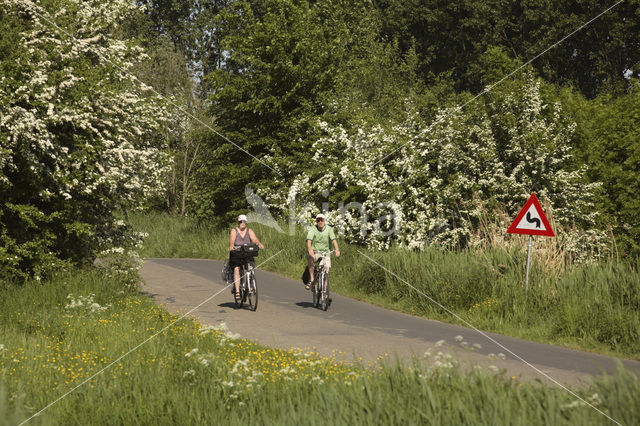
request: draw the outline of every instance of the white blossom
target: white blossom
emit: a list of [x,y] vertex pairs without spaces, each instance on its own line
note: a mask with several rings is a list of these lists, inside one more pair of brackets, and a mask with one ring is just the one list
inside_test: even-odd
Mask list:
[[[78,209],[91,219],[74,218],[94,224],[79,232],[80,239],[90,250],[110,248],[107,242],[109,236],[121,241],[128,231],[114,222],[113,213],[120,207],[136,208],[143,201],[164,191],[168,157],[163,151],[165,140],[158,136],[163,122],[168,115],[167,106],[159,97],[142,89],[133,72],[138,63],[146,57],[141,49],[132,42],[111,37],[115,23],[122,22],[137,6],[125,0],[90,1],[66,0],[56,3],[57,9],[49,10],[49,4],[20,0],[0,0],[4,14],[18,16],[26,23],[13,49],[17,67],[25,78],[13,87],[4,78],[0,87],[0,133],[3,137],[0,153],[0,184],[12,185],[9,176],[15,175],[19,164],[35,176],[46,177],[35,195],[38,199],[33,205],[85,203]],[[89,72],[84,70],[89,63],[95,68]]]
[[[578,222],[587,228],[595,224],[596,210],[592,208],[592,195],[598,184],[584,184],[581,178],[585,169],[572,169],[571,146],[576,124],[563,119],[560,105],[545,103],[537,80],[530,75],[520,89],[489,100],[484,108],[465,111],[460,108],[443,108],[429,121],[409,109],[403,120],[388,128],[364,122],[350,130],[321,121],[316,125],[323,135],[313,143],[311,156],[320,167],[301,173],[284,193],[260,192],[277,211],[303,223],[319,210],[318,200],[323,200],[322,192],[359,194],[357,199],[344,199],[342,206],[328,205],[328,217],[334,218],[337,231],[349,242],[386,250],[393,244],[409,249],[422,250],[429,246],[454,247],[473,247],[483,243],[482,235],[473,232],[489,208],[499,207],[514,215],[533,192],[549,203],[549,214],[557,224],[568,226]],[[602,247],[603,235],[591,230],[584,232],[563,232],[556,232],[576,254],[590,244]],[[393,233],[381,226],[380,219],[385,216],[393,218]],[[501,236],[508,225],[508,217],[500,218]]]

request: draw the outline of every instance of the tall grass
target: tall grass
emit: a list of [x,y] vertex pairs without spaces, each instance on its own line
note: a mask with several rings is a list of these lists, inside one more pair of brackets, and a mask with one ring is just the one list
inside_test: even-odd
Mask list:
[[[30,424],[322,424],[440,424],[447,423],[480,424],[610,424],[608,419],[564,391],[529,382],[524,383],[479,371],[468,373],[453,367],[432,368],[417,360],[412,369],[393,364],[368,366],[346,365],[309,353],[273,350],[233,337],[229,331],[207,327],[190,318],[185,318],[117,362],[113,362],[177,319],[128,286],[99,272],[76,270],[43,283],[30,283],[20,287],[7,286],[0,291],[0,383],[0,423],[16,424],[27,419],[100,371],[105,370],[33,419]],[[640,384],[637,378],[621,370],[616,376],[602,379],[579,391],[581,397],[623,424],[640,424]]]
[[[332,284],[335,291],[398,310],[454,323],[458,320],[407,286],[406,281],[468,322],[482,329],[534,340],[640,359],[640,276],[637,262],[606,262],[582,264],[562,264],[562,272],[548,273],[549,265],[533,261],[528,292],[524,291],[526,251],[518,247],[450,251],[434,249],[416,252],[393,248],[385,252],[372,251],[341,243],[342,257],[333,261]],[[225,259],[228,255],[228,230],[211,230],[188,219],[161,215],[143,215],[132,217],[131,223],[138,230],[150,233],[143,250],[144,257],[195,257]],[[293,236],[257,224],[252,226],[267,249],[261,256],[262,261],[279,252],[276,258],[261,267],[298,279],[304,270],[304,234],[300,228]],[[383,267],[373,264],[363,254],[373,259]]]
[[[556,236],[552,238],[546,237],[541,237],[534,240],[535,249],[533,255],[535,262],[544,266],[543,270],[545,274],[557,277],[576,266],[589,262],[602,261],[610,263],[619,259],[613,234],[607,236],[601,231],[582,231],[574,227],[562,226],[555,222],[551,205],[545,200],[543,207],[551,226],[555,231]],[[514,219],[502,208],[488,209],[485,203],[477,197],[464,207],[477,212],[478,221],[471,229],[469,244],[473,249],[510,251],[525,248],[529,235],[508,234],[505,231]]]

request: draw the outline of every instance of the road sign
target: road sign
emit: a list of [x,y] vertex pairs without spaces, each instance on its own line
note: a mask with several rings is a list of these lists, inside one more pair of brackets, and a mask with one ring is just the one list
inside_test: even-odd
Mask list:
[[555,235],[534,192],[532,194],[508,229],[507,233],[525,234],[528,235],[555,236]]

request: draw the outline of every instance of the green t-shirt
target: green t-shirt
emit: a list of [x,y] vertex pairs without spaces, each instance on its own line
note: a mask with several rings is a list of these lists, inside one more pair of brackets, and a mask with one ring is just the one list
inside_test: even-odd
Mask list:
[[323,231],[318,230],[317,226],[312,226],[309,230],[307,234],[306,240],[311,240],[312,244],[311,245],[313,251],[319,251],[330,252],[330,242],[336,239],[333,228],[325,225]]

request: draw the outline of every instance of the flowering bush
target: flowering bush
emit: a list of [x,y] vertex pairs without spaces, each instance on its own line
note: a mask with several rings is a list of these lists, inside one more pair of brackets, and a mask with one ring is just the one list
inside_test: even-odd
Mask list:
[[69,262],[79,263],[92,260],[100,250],[110,249],[125,241],[126,228],[117,225],[114,215],[118,210],[134,208],[146,197],[161,193],[168,160],[162,151],[163,143],[157,132],[166,112],[162,103],[150,90],[137,82],[131,71],[144,54],[134,43],[116,38],[118,26],[135,8],[133,3],[122,0],[97,1],[57,0],[43,5],[21,0],[1,0],[3,41],[0,50],[0,106],[3,112],[0,121],[0,251],[0,276],[23,279],[31,275],[38,276]]
[[298,177],[286,194],[263,194],[284,213],[290,210],[296,215],[304,217],[317,211],[317,202],[331,195],[324,206],[339,230],[348,241],[385,249],[392,243],[411,249],[422,249],[429,245],[465,247],[472,243],[472,231],[487,208],[502,208],[514,216],[533,191],[549,202],[556,224],[593,226],[596,214],[590,201],[596,184],[583,184],[584,168],[571,170],[570,146],[575,125],[564,121],[560,105],[546,103],[537,80],[529,76],[519,90],[509,90],[493,95],[483,106],[463,111],[459,108],[441,109],[431,123],[426,123],[417,113],[409,111],[403,121],[389,128],[364,124],[352,131],[320,122],[319,126],[323,134],[313,145],[313,163],[319,165]]

